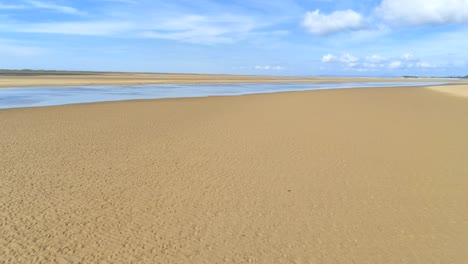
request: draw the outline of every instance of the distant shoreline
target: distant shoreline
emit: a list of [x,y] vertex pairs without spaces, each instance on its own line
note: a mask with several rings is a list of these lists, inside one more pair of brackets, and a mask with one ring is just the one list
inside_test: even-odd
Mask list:
[[[447,78],[404,78],[400,77],[392,78],[364,77],[310,77],[266,76],[244,75],[201,74],[141,73],[123,73],[101,72],[77,72],[55,71],[4,71],[0,70],[0,87],[26,87],[49,86],[74,86],[78,85],[82,86],[103,85],[135,85],[158,84],[224,84],[247,83],[322,83],[345,82],[409,82],[440,81],[447,81]],[[459,79],[450,79],[451,82],[458,82],[462,83],[467,80]]]

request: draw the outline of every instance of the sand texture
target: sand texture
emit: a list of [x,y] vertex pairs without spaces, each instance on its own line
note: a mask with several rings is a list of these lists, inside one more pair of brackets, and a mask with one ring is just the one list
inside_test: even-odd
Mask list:
[[103,103],[0,111],[0,263],[331,263],[468,263],[468,102],[466,98],[451,96],[421,88],[379,88],[318,91],[245,96]]
[[65,73],[58,75],[49,75],[45,74],[29,75],[10,75],[0,76],[0,88],[5,87],[55,86],[92,85],[134,85],[157,84],[202,84],[235,83],[316,83],[345,82],[425,82],[457,82],[460,80],[450,79],[452,80],[429,78],[431,79],[413,78],[349,78],[327,77],[298,77],[276,76],[232,75],[192,74],[172,74],[128,73],[90,73],[67,75]]
[[448,85],[438,86],[434,86],[426,87],[431,90],[445,93],[451,95],[461,97],[468,97],[468,85],[464,84],[460,84],[456,85]]

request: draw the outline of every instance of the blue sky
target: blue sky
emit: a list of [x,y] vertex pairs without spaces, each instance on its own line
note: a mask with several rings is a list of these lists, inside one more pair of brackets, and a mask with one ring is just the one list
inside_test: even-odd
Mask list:
[[429,75],[436,76],[468,74],[468,0],[288,0],[251,1],[235,0],[175,0],[169,1],[151,0],[0,0],[0,68],[13,68],[81,70],[173,72],[248,74],[291,75],[398,76],[403,75]]

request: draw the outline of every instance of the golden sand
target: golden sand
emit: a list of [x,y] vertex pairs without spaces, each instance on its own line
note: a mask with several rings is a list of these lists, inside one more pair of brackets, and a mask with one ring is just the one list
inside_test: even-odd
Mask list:
[[[382,78],[350,78],[328,77],[298,77],[276,76],[232,75],[194,74],[149,74],[139,73],[98,73],[94,74],[66,75],[5,76],[0,76],[0,87],[18,87],[41,86],[87,85],[134,85],[157,84],[207,84],[230,83],[313,83],[346,82],[404,82],[439,81],[446,82],[448,79],[430,79]],[[453,79],[449,81],[457,81]]]
[[431,90],[445,93],[450,95],[462,97],[468,97],[468,85],[462,84],[458,84],[460,85],[452,85],[436,86],[426,87],[429,88]]
[[467,263],[468,259],[468,101],[464,98],[451,96],[421,88],[379,88],[318,91],[245,96],[103,103],[0,111],[0,263],[246,263]]

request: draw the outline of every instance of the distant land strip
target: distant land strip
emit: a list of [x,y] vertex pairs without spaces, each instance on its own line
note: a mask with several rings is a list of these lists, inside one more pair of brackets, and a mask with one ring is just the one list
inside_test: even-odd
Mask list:
[[463,82],[468,79],[453,78],[408,77],[410,76],[381,78],[375,77],[344,77],[322,76],[270,76],[248,75],[211,74],[171,73],[155,73],[107,72],[83,71],[37,70],[0,70],[0,87],[27,87],[50,86],[74,86],[111,85],[128,85],[173,84],[218,84],[255,83],[328,83],[351,82],[440,82]]

